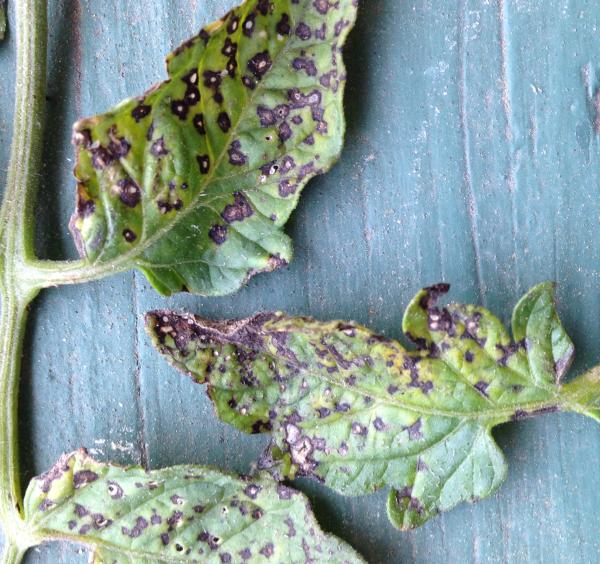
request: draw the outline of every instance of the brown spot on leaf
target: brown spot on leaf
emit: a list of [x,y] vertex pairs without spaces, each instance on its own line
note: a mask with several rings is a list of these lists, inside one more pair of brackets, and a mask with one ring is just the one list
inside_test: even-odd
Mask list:
[[189,107],[185,100],[173,100],[171,103],[171,109],[172,113],[182,120],[186,119],[189,111]]
[[238,221],[242,221],[247,218],[251,217],[254,213],[252,207],[246,197],[240,192],[236,192],[234,195],[234,203],[226,206],[221,215],[227,223],[232,223]]
[[135,241],[137,237],[135,233],[130,229],[124,229],[123,232],[123,236],[126,242],[131,243]]
[[244,489],[244,493],[250,498],[254,500],[256,499],[258,495],[262,488],[259,485],[255,484],[250,484]]
[[161,138],[155,141],[152,145],[150,151],[153,156],[159,158],[168,155],[169,151],[167,149],[165,145],[164,138]]
[[119,196],[122,203],[128,207],[134,208],[139,204],[141,197],[141,191],[138,185],[130,178],[120,180],[118,183],[119,191]]
[[253,74],[255,78],[259,80],[263,78],[265,74],[269,71],[272,66],[272,61],[268,52],[269,51],[265,51],[258,53],[251,58],[247,64],[248,70]]
[[244,166],[247,162],[247,156],[241,150],[241,144],[239,140],[234,140],[231,144],[230,148],[228,150],[229,159],[229,163],[235,166]]
[[309,76],[316,76],[318,72],[314,61],[307,57],[298,57],[293,60],[292,65],[293,69],[297,71],[303,71]]
[[231,121],[228,114],[226,112],[222,112],[218,115],[217,122],[217,123],[222,131],[225,133],[228,132],[231,127]]
[[98,147],[92,147],[90,150],[92,157],[92,165],[95,169],[100,170],[104,169],[114,162],[115,158],[113,154],[105,147],[100,146]]
[[94,482],[98,479],[99,475],[91,470],[82,470],[77,472],[73,476],[73,485],[75,489],[78,489],[84,487],[90,483]]
[[267,558],[270,558],[274,553],[274,547],[273,543],[267,543],[264,547],[260,549],[259,553]]
[[276,30],[279,35],[285,36],[290,35],[291,31],[290,20],[288,13],[284,13],[279,21],[276,26]]
[[201,174],[208,174],[208,173],[210,169],[210,160],[208,155],[199,155],[198,157],[197,155],[197,160],[200,170]]
[[228,231],[227,226],[217,224],[212,226],[209,232],[209,237],[218,245],[223,244],[227,239],[227,233]]
[[302,40],[308,40],[311,38],[312,34],[310,27],[305,23],[304,22],[300,22],[296,28],[295,34]]
[[133,109],[131,114],[135,121],[138,123],[150,114],[152,110],[151,106],[141,103]]
[[478,381],[474,386],[477,391],[483,396],[487,398],[489,397],[487,391],[489,385],[487,382],[483,381]]

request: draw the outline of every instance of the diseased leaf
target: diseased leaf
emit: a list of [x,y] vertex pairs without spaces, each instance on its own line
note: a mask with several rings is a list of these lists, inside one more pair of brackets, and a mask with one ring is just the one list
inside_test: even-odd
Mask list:
[[573,395],[562,393],[559,380],[570,363],[574,349],[556,314],[552,284],[542,284],[532,289],[516,306],[513,318],[514,341],[499,320],[484,308],[468,305],[438,306],[438,299],[450,289],[446,284],[422,290],[407,308],[403,324],[404,333],[416,344],[417,350],[408,352],[396,341],[382,337],[354,323],[316,321],[309,318],[292,318],[280,313],[261,314],[247,320],[217,322],[167,311],[154,312],[147,315],[147,328],[157,348],[173,365],[207,386],[220,418],[249,433],[272,431],[274,443],[262,462],[263,467],[274,466],[283,476],[312,476],[345,495],[362,495],[387,485],[392,487],[388,502],[389,517],[399,529],[413,528],[461,502],[478,500],[495,492],[506,476],[507,465],[490,432],[499,423],[562,409],[575,409],[594,416],[596,404],[575,407]]
[[321,531],[304,496],[298,492],[274,481],[268,476],[243,479],[208,468],[196,466],[182,466],[147,472],[138,467],[125,468],[96,462],[81,450],[62,457],[50,471],[32,481],[25,497],[26,520],[36,533],[45,537],[80,542],[94,551],[90,562],[106,564],[172,562],[234,563],[251,562],[363,562],[362,558],[343,542]]
[[292,258],[292,243],[282,229],[296,205],[303,187],[310,178],[329,169],[340,153],[345,128],[342,99],[346,75],[340,50],[355,20],[357,0],[249,0],[178,48],[167,60],[169,79],[137,99],[126,100],[105,114],[78,122],[73,131],[77,150],[77,206],[70,225],[80,253],[94,267],[116,269],[139,268],[159,291],[166,294],[186,290],[206,295],[218,295],[236,291],[251,275],[283,266]]

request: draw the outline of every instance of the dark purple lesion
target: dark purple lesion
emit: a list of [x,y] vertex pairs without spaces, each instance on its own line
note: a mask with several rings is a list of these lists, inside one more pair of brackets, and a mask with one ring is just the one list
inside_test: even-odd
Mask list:
[[213,91],[213,98],[215,102],[219,104],[223,102],[223,96],[220,90],[223,78],[220,71],[210,70],[206,70],[203,74],[203,79],[204,86],[208,88]]
[[284,440],[287,445],[292,463],[297,467],[299,476],[311,476],[316,477],[315,472],[318,466],[318,462],[314,458],[315,447],[311,438],[307,435],[303,434],[301,428],[297,426],[298,418],[290,417],[283,425],[284,434],[285,436]]
[[109,495],[113,500],[117,500],[122,499],[124,495],[124,491],[120,484],[115,481],[109,481],[107,485],[107,490]]
[[436,306],[440,298],[441,297],[446,294],[450,291],[450,285],[446,283],[440,283],[423,289],[423,294],[419,301],[419,305],[422,309],[426,311]]
[[325,15],[329,12],[330,8],[339,9],[339,0],[336,0],[331,2],[328,0],[313,0],[313,6],[320,15]]
[[554,367],[555,375],[555,381],[557,385],[561,383],[560,382],[569,369],[573,361],[574,357],[574,347],[570,346],[566,354],[562,357],[555,361]]
[[308,57],[296,57],[292,62],[292,68],[297,71],[303,71],[309,76],[316,76],[318,72],[316,65],[313,59]]
[[414,441],[419,440],[423,438],[422,427],[422,419],[419,417],[415,422],[410,425],[403,428],[408,434],[409,440]]
[[319,40],[323,41],[326,39],[327,31],[327,23],[323,22],[320,28],[316,28],[315,31],[315,37]]
[[500,352],[501,356],[497,361],[497,364],[501,366],[506,367],[512,358],[520,351],[527,352],[527,347],[525,339],[515,343],[511,343],[507,345],[496,344],[496,349]]
[[204,118],[204,115],[201,113],[194,115],[192,122],[197,132],[201,135],[205,135],[206,133]]
[[93,168],[99,170],[103,170],[110,166],[117,158],[112,154],[108,148],[101,146],[93,146],[89,149],[91,156],[91,161]]
[[254,215],[254,211],[250,203],[243,193],[237,191],[234,195],[234,201],[232,204],[228,204],[224,209],[221,215],[224,220],[229,224],[240,221],[242,221]]
[[227,225],[216,224],[211,227],[209,231],[209,236],[217,245],[221,245],[227,241],[228,231]]
[[312,31],[310,27],[304,22],[299,22],[296,28],[295,33],[297,37],[304,41],[308,41],[312,36]]
[[223,133],[227,133],[231,127],[231,120],[227,112],[223,111],[224,112],[220,112],[217,118],[217,123],[219,127],[223,132]]
[[474,386],[474,387],[483,397],[488,398],[489,398],[488,390],[489,384],[489,383],[482,380],[479,380]]
[[417,498],[412,496],[412,487],[407,486],[395,492],[395,500],[398,507],[404,506],[407,510],[414,511],[421,515],[425,512],[425,508],[421,501]]
[[338,37],[342,34],[343,30],[351,25],[350,21],[343,18],[336,22],[336,23],[334,27],[334,32],[336,37]]
[[277,33],[283,36],[289,36],[291,32],[291,24],[289,15],[286,13],[281,14],[281,18],[276,25],[276,29]]
[[261,80],[265,75],[271,68],[273,63],[272,62],[269,52],[266,50],[261,52],[257,53],[251,58],[249,60],[247,64],[248,69],[257,80]]
[[74,130],[72,138],[72,144],[77,147],[81,147],[85,149],[89,149],[92,144],[92,131],[88,128],[78,128]]
[[92,470],[86,469],[74,473],[73,478],[73,488],[78,489],[84,487],[89,484],[95,481],[99,478],[98,474]]
[[181,120],[186,120],[189,112],[189,104],[183,99],[179,100],[171,100],[171,112]]
[[88,197],[87,192],[84,184],[79,184],[78,187],[76,197],[76,207],[74,217],[84,219],[93,215],[96,208],[94,200]]
[[120,180],[117,184],[119,188],[119,197],[122,203],[128,207],[135,208],[140,203],[141,197],[141,188],[130,178],[125,178]]
[[291,179],[283,179],[279,184],[278,191],[280,196],[284,198],[289,196],[295,193],[299,185]]
[[244,86],[250,90],[254,90],[256,88],[257,84],[256,80],[252,77],[245,74],[242,78],[242,82]]
[[42,501],[38,506],[38,510],[41,512],[45,512],[52,508],[55,504],[55,502],[48,498],[46,498],[42,500]]
[[113,520],[106,517],[101,513],[94,513],[91,517],[92,525],[95,530],[101,530],[105,529],[109,527],[113,524]]
[[198,86],[194,85],[188,85],[185,92],[183,100],[189,108],[193,107],[200,102],[201,98],[200,92]]
[[434,387],[434,383],[431,381],[425,381],[421,380],[419,367],[422,357],[407,354],[404,358],[403,369],[409,371],[410,381],[407,387],[420,389],[426,395],[432,391]]
[[256,7],[256,9],[261,15],[266,16],[267,16],[273,12],[273,0],[258,0]]
[[229,150],[228,148],[229,163],[234,166],[242,166],[247,164],[248,158],[246,154],[241,150],[242,148],[241,142],[238,140],[234,140],[231,144]]
[[228,34],[232,34],[236,32],[239,27],[240,19],[238,15],[233,12],[231,12],[226,28]]
[[123,535],[133,539],[141,536],[145,530],[149,526],[148,522],[145,517],[141,516],[137,516],[134,524],[131,528],[124,526],[121,528],[121,532]]
[[162,137],[152,143],[150,151],[154,157],[159,158],[163,157],[169,154],[169,150],[167,148],[163,137]]
[[278,134],[279,140],[283,143],[287,142],[292,138],[293,134],[292,127],[291,129],[290,125],[285,121],[279,125],[278,130]]
[[242,28],[243,34],[247,37],[252,37],[255,30],[256,24],[256,12],[250,12],[246,17],[242,23]]
[[222,54],[228,57],[235,57],[237,53],[238,45],[237,43],[233,41],[228,37],[225,40],[225,41],[221,50]]
[[263,105],[258,105],[257,110],[257,114],[261,127],[271,127],[277,123],[277,117],[275,111]]
[[209,155],[205,154],[207,155],[198,155],[197,158],[198,165],[200,170],[201,174],[207,174],[210,170],[210,159]]
[[127,228],[123,230],[122,234],[125,241],[129,243],[133,243],[137,238],[137,236],[133,230]]
[[131,114],[135,121],[138,123],[145,118],[150,115],[152,111],[152,107],[141,102],[132,110]]
[[109,130],[108,135],[109,133],[110,140],[107,146],[108,151],[109,151],[115,160],[125,158],[129,153],[131,149],[131,144],[125,137],[117,135],[117,128],[113,125]]
[[548,406],[541,408],[527,411],[525,410],[517,409],[511,418],[512,421],[519,421],[535,417],[541,415],[555,413],[560,411],[560,406]]
[[373,425],[376,430],[381,432],[382,431],[386,430],[388,426],[387,426],[381,418],[382,417],[376,417],[374,421],[373,420]]
[[[217,348],[227,345],[236,345],[250,351],[257,351],[262,349],[264,345],[264,324],[278,316],[272,313],[263,313],[247,319],[239,320],[215,321],[197,318],[187,315],[182,315],[169,311],[155,311],[146,315],[146,325],[161,345],[166,345],[166,337],[169,336],[174,340],[177,352],[185,356],[189,354],[191,345],[198,349]],[[163,352],[173,354],[174,350],[165,348]]]

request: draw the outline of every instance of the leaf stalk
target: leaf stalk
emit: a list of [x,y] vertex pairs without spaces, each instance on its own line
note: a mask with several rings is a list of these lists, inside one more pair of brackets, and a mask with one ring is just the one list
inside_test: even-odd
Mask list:
[[47,9],[45,0],[20,0],[15,2],[17,54],[13,140],[5,190],[0,216],[0,293],[2,308],[0,320],[0,446],[2,453],[0,460],[0,515],[6,538],[3,562],[19,562],[28,547],[36,544],[26,531],[22,518],[22,500],[19,467],[17,412],[21,361],[28,305],[38,291],[19,279],[19,266],[34,257],[34,232],[32,202],[37,184],[43,148],[43,128],[45,109]]

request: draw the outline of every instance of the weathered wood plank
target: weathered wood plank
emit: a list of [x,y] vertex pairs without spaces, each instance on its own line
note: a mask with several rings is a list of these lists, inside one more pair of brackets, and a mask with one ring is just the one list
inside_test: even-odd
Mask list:
[[[403,309],[418,287],[444,279],[454,284],[452,299],[481,301],[507,318],[513,303],[529,285],[548,278],[558,280],[562,316],[579,349],[577,371],[598,360],[600,303],[597,298],[600,262],[598,178],[600,150],[595,99],[600,83],[600,44],[597,39],[600,17],[595,0],[494,0],[363,0],[361,17],[348,49],[349,82],[347,147],[341,162],[330,174],[311,183],[288,230],[296,241],[296,259],[287,270],[255,279],[238,295],[213,301],[183,295],[164,301],[151,291],[141,276],[127,275],[89,286],[47,292],[34,307],[22,398],[24,475],[44,470],[61,451],[83,444],[99,450],[101,458],[147,462],[154,467],[183,462],[203,462],[245,472],[265,440],[242,436],[216,421],[202,391],[167,367],[149,347],[140,325],[140,314],[155,306],[186,307],[214,317],[244,316],[261,309],[278,309],[325,318],[354,318],[392,336],[399,336]],[[299,484],[312,496],[323,525],[348,540],[373,562],[595,562],[600,552],[597,469],[600,462],[599,429],[578,417],[556,415],[501,428],[496,434],[511,466],[510,478],[497,496],[474,506],[464,506],[407,535],[396,532],[387,523],[384,494],[345,500],[312,483]],[[43,254],[55,259],[73,253],[65,226],[72,207],[70,124],[77,116],[93,114],[165,77],[161,60],[168,50],[233,4],[233,0],[156,0],[150,4],[136,0],[54,0],[51,4],[48,147],[39,209],[45,234],[39,238]],[[12,103],[9,89],[3,88],[0,103],[0,181],[6,167]],[[51,547],[32,554],[29,562],[84,562],[74,549]],[[0,82],[11,85],[13,48],[11,37],[0,49]]]

